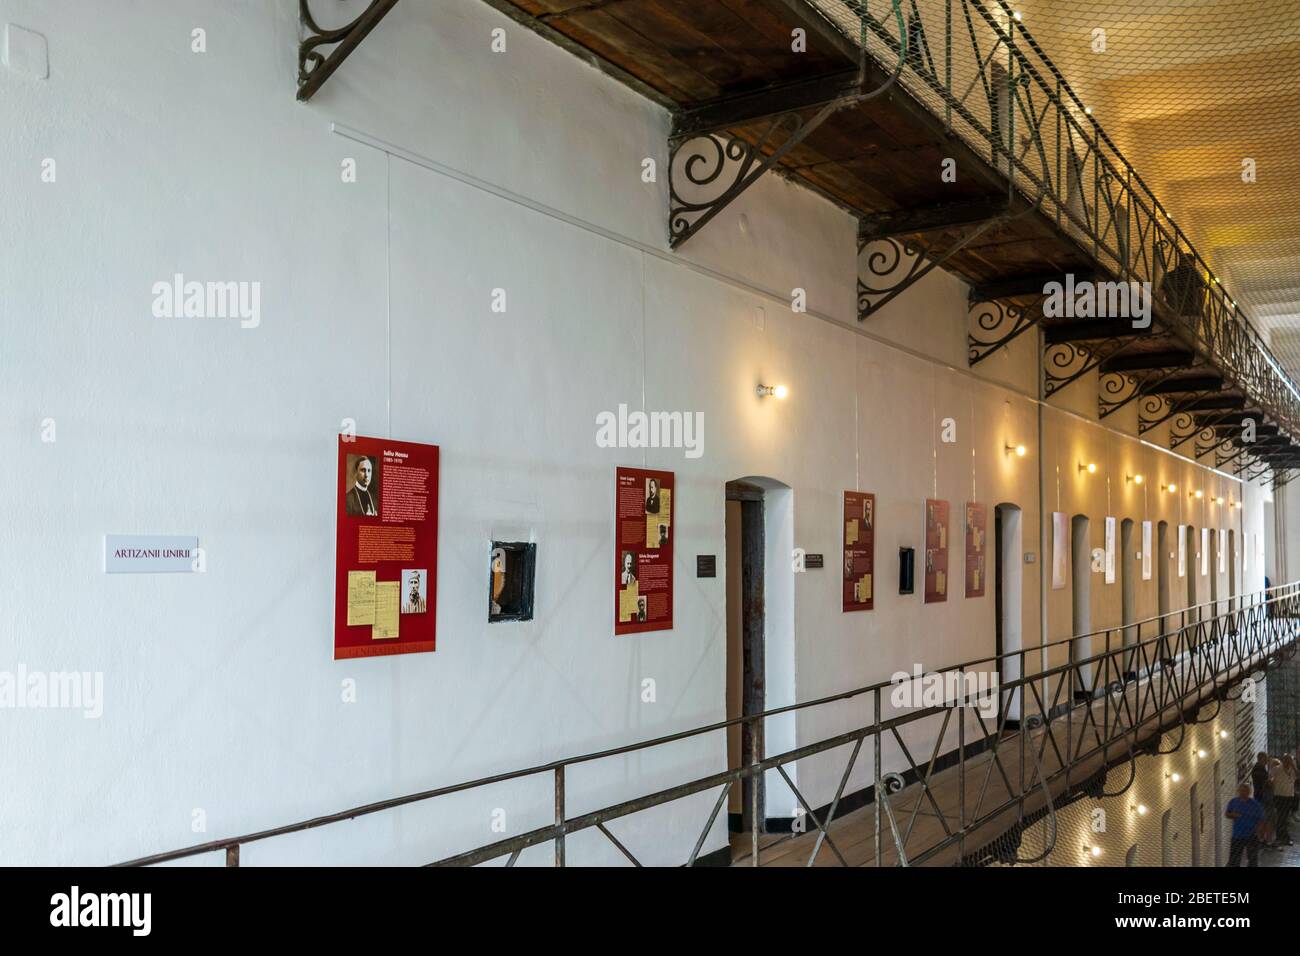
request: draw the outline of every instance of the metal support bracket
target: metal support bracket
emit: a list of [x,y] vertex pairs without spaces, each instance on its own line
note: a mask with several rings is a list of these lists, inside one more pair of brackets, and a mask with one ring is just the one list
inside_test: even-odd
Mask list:
[[864,282],[860,270],[858,280],[858,321],[864,321],[928,274],[945,263],[954,255],[996,225],[1004,224],[1010,217],[1004,215],[988,219],[972,227],[966,229],[962,238],[937,255],[928,256],[920,244],[910,240],[891,237],[878,240],[859,241],[859,251],[867,251],[866,264],[871,284]]
[[[298,64],[297,99],[303,103],[309,100],[365,38],[392,9],[399,0],[372,0],[367,9],[345,26],[324,30],[317,22],[311,12],[308,0],[299,0],[301,24],[305,35],[299,45]],[[319,52],[319,47],[333,45],[327,56]]]
[[1042,317],[1043,298],[1039,297],[1030,304],[1023,306],[995,299],[969,302],[972,324],[968,336],[968,364],[973,367],[1036,325]]
[[669,177],[669,244],[674,250],[696,233],[766,172],[775,166],[834,113],[855,100],[846,98],[825,104],[809,119],[800,112],[784,113],[768,119],[762,133],[752,142],[740,136],[717,131],[688,136],[670,142]]

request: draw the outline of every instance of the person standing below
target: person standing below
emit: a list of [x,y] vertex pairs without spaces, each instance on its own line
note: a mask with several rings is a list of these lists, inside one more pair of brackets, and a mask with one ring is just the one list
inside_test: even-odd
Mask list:
[[1256,836],[1258,844],[1268,847],[1273,845],[1276,826],[1272,818],[1273,804],[1269,779],[1270,769],[1270,758],[1266,752],[1261,751],[1257,755],[1257,760],[1251,771],[1252,797],[1264,809],[1264,820]]
[[1290,755],[1286,755],[1280,760],[1272,760],[1270,767],[1270,781],[1273,797],[1274,816],[1276,821],[1276,830],[1275,845],[1294,846],[1289,830],[1291,813],[1295,802],[1296,768]]
[[1267,804],[1269,773],[1269,755],[1265,752],[1258,752],[1257,760],[1251,771],[1251,782],[1253,789],[1253,798],[1263,805]]
[[1232,821],[1228,867],[1239,867],[1243,850],[1246,854],[1248,867],[1258,867],[1258,842],[1255,835],[1258,828],[1263,821],[1265,814],[1263,805],[1251,796],[1251,786],[1243,781],[1237,788],[1237,796],[1230,800],[1225,811],[1225,817]]

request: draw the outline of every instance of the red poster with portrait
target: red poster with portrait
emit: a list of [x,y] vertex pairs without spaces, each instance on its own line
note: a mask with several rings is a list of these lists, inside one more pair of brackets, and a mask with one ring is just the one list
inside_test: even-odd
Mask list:
[[619,467],[616,472],[615,509],[615,574],[614,625],[615,635],[671,629],[673,616],[673,546],[674,476],[672,472]]
[[984,505],[976,502],[966,502],[965,510],[965,598],[984,597],[986,584],[986,554],[987,550],[986,529],[986,510]]
[[435,650],[439,447],[380,438],[339,436],[337,466],[335,660]]
[[874,608],[874,516],[875,494],[845,491],[844,495],[843,522],[843,567],[842,612],[869,610]]
[[943,500],[925,499],[925,510],[924,599],[925,603],[944,602],[948,597],[949,503]]

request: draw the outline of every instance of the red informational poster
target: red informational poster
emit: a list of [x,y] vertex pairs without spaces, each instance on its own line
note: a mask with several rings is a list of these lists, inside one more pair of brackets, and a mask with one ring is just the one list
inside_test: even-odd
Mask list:
[[965,598],[980,597],[985,595],[986,553],[987,549],[986,530],[986,510],[984,505],[974,502],[968,502],[965,506]]
[[615,635],[671,629],[673,616],[673,500],[674,476],[672,472],[619,467],[616,474],[615,555]]
[[439,447],[379,438],[339,436],[337,470],[335,659],[435,651]]
[[929,603],[946,601],[948,596],[949,502],[941,500],[925,499],[925,522],[924,602]]
[[843,567],[842,612],[874,609],[874,494],[846,491],[844,495],[843,523],[844,527],[843,548]]

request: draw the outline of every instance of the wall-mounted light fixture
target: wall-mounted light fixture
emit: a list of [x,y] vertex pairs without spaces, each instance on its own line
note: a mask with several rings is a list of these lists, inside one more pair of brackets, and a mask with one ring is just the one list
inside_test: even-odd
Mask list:
[[1023,15],[1021,11],[1018,10],[1013,12],[1013,18],[1018,22],[1022,22],[1023,19]]
[[1215,498],[1215,503],[1218,505],[1223,505],[1225,501],[1224,497],[1220,496]]
[[1202,489],[1197,489],[1194,491],[1189,491],[1189,497],[1193,497],[1198,500],[1204,498],[1204,493]]
[[1096,845],[1084,845],[1084,854],[1093,858],[1099,858],[1102,854],[1102,850],[1100,846]]
[[1165,484],[1161,486],[1161,490],[1167,493],[1172,494],[1176,493],[1178,488],[1178,484],[1170,482],[1172,483]]
[[1097,465],[1092,462],[1085,463],[1081,462],[1078,465],[1078,471],[1082,472],[1086,472],[1089,474],[1095,474],[1097,470]]
[[1204,748],[1196,750],[1197,757],[1203,759],[1208,756],[1208,752]]
[[1178,772],[1171,772],[1166,774],[1166,778],[1170,780],[1171,782],[1176,783],[1180,782],[1182,778]]
[[788,394],[788,388],[784,385],[779,385],[771,386],[759,384],[756,390],[759,397],[766,397],[770,396],[779,399],[785,399]]
[[1008,456],[1024,457],[1027,452],[1027,448],[1022,444],[1013,445],[1009,444],[1005,444],[1005,454]]
[[1136,485],[1141,485],[1144,481],[1144,476],[1140,474],[1134,475],[1126,475],[1126,483],[1130,482]]
[[1140,815],[1144,815],[1149,811],[1145,804],[1131,805],[1130,809]]
[[1219,732],[1219,737],[1222,739],[1227,739],[1230,735],[1228,730],[1222,728]]

